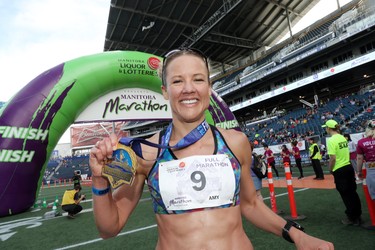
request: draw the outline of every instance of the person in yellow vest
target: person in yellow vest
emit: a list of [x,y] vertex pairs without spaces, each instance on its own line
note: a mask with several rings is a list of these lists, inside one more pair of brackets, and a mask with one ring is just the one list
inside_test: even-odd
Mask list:
[[68,218],[72,218],[73,219],[75,215],[82,211],[82,207],[80,204],[81,201],[85,199],[85,195],[78,193],[82,190],[80,185],[76,185],[75,184],[74,189],[68,190],[66,190],[63,196],[62,201],[62,209],[67,212],[68,212]]
[[308,140],[310,145],[309,149],[309,153],[313,168],[314,172],[316,176],[314,179],[315,180],[324,180],[324,176],[320,161],[322,158],[319,148],[319,147],[312,137],[311,136]]
[[341,220],[342,224],[347,225],[354,225],[358,226],[362,224],[361,213],[362,215],[361,202],[359,196],[356,190],[357,186],[355,179],[355,173],[350,161],[350,157],[348,143],[344,136],[340,134],[340,126],[336,121],[331,119],[326,122],[322,127],[325,127],[327,132],[330,136],[327,142],[328,153],[329,157],[329,167],[330,171],[334,177],[336,188],[340,195],[346,208],[345,212],[347,217]]

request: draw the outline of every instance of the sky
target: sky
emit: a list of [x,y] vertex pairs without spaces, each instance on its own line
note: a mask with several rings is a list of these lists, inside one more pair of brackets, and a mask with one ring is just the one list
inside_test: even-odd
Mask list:
[[49,69],[59,64],[85,55],[89,55],[103,52],[110,5],[110,1],[106,0],[18,0],[12,1],[0,0],[0,72],[1,86],[7,86],[0,91],[0,101],[7,101],[28,83],[40,74]]
[[[64,62],[84,56],[103,52],[110,5],[110,0],[18,0],[12,1],[0,0],[0,77],[1,81],[0,101],[7,101],[38,75],[49,69]],[[295,33],[334,11],[337,7],[337,0],[322,0],[291,30]],[[69,134],[65,133],[59,143],[69,143]],[[339,0],[341,6],[352,0]]]

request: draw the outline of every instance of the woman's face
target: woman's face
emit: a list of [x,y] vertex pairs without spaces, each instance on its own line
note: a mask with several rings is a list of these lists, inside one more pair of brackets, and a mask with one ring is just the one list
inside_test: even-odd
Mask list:
[[197,56],[189,54],[182,54],[174,58],[170,59],[165,70],[165,78],[166,84],[162,86],[163,97],[170,102],[173,118],[186,122],[191,122],[200,121],[204,115],[205,110],[208,108],[211,94],[211,89],[209,81],[208,70],[203,59]]

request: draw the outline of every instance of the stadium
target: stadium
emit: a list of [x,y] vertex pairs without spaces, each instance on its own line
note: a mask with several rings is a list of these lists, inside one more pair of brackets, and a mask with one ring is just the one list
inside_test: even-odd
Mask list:
[[[362,137],[367,121],[374,118],[375,98],[375,2],[371,0],[354,0],[343,6],[339,5],[335,11],[295,34],[290,29],[320,1],[273,0],[251,1],[232,0],[228,1],[136,1],[112,0],[109,7],[109,14],[103,52],[134,51],[147,53],[163,58],[168,51],[181,47],[192,47],[200,50],[209,58],[212,88],[235,116],[237,123],[224,121],[215,125],[225,128],[239,127],[255,145],[255,152],[263,154],[263,144],[270,145],[276,156],[276,163],[282,173],[281,146],[297,139],[301,151],[304,170],[312,175],[307,138],[315,137],[320,145],[325,145],[327,135],[322,125],[327,119],[334,119],[339,122],[343,133],[350,134],[353,140],[358,140]],[[116,238],[104,241],[98,236],[93,220],[90,195],[91,175],[88,163],[88,153],[96,141],[114,131],[123,136],[146,138],[167,127],[170,120],[166,117],[162,119],[132,117],[128,119],[113,119],[85,118],[86,113],[91,111],[89,106],[74,122],[70,128],[71,142],[67,144],[59,144],[53,149],[45,169],[38,196],[33,207],[23,213],[0,218],[0,246],[4,244],[4,249],[17,249],[27,246],[31,249],[109,248],[142,249],[153,249],[157,238],[157,230],[146,188],[139,205],[129,223]],[[347,229],[335,222],[336,218],[343,210],[333,186],[321,187],[309,186],[307,181],[295,184],[295,193],[299,211],[307,215],[307,219],[302,222],[313,235],[331,240],[338,249],[372,249],[375,244],[373,232],[353,227]],[[87,194],[87,201],[83,203],[85,213],[78,220],[83,222],[74,226],[78,233],[69,233],[58,241],[62,228],[70,228],[72,222],[61,216],[49,218],[45,214],[51,211],[55,198],[61,200],[62,193],[71,183],[74,172],[82,176],[83,192]],[[266,239],[261,231],[249,223],[244,222],[245,228],[256,249],[295,249],[273,235]],[[275,181],[278,205],[283,211],[289,208],[285,185],[280,181]],[[357,186],[360,194],[365,219],[371,221],[361,183]],[[25,237],[39,239],[42,234],[49,235],[40,243],[21,240]],[[269,195],[268,184],[263,180],[263,197]],[[325,159],[323,159],[324,173],[329,175]],[[0,108],[6,108],[7,103],[0,103]],[[42,207],[45,199],[48,207]],[[265,203],[271,203],[269,197]]]

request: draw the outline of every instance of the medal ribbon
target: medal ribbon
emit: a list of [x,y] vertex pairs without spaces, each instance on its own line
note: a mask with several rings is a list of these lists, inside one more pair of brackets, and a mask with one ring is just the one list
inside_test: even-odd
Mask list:
[[165,134],[162,138],[162,144],[158,144],[145,140],[147,139],[139,138],[122,137],[118,142],[126,146],[130,146],[134,151],[136,155],[144,159],[142,154],[141,145],[139,144],[144,144],[152,147],[161,148],[162,150],[160,154],[161,155],[163,154],[164,150],[169,148],[174,149],[181,149],[189,146],[193,144],[202,138],[209,129],[209,125],[206,120],[201,123],[173,146],[169,146],[169,143],[172,131],[172,123],[170,123],[166,130]]

